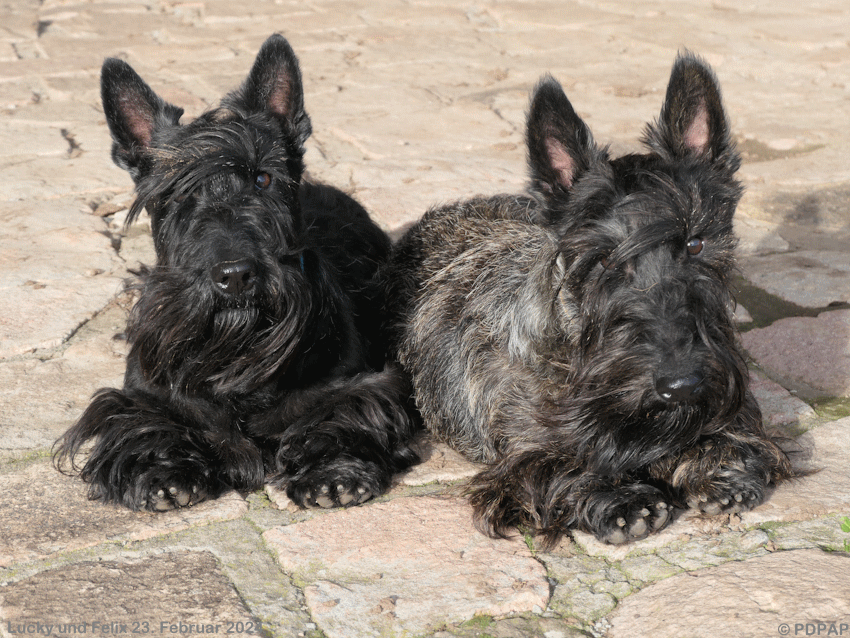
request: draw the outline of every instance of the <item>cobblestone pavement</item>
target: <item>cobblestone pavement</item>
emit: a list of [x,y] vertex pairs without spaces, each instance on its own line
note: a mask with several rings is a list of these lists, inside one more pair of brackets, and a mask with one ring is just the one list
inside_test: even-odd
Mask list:
[[[721,637],[796,635],[850,635],[849,533],[841,520],[850,514],[850,167],[850,7],[845,0],[679,2],[370,0],[155,1],[5,0],[0,9],[0,554],[0,636],[149,634],[155,636],[259,633],[266,636]],[[110,141],[99,103],[99,68],[105,55],[124,56],[162,96],[195,116],[243,79],[261,42],[275,30],[287,35],[303,64],[307,106],[315,129],[306,158],[312,175],[352,192],[395,234],[435,202],[522,189],[525,182],[523,128],[529,90],[544,71],[560,79],[577,109],[601,140],[620,152],[634,147],[644,122],[656,116],[676,50],[687,48],[703,55],[717,70],[745,162],[741,173],[749,190],[740,208],[742,328],[756,390],[769,422],[795,436],[803,452],[796,462],[821,471],[777,490],[766,504],[743,516],[700,518],[684,513],[662,534],[626,547],[608,548],[581,534],[546,553],[522,537],[496,542],[477,533],[456,487],[475,469],[439,445],[384,498],[344,511],[297,511],[278,493],[233,494],[186,510],[162,514],[136,513],[87,502],[81,482],[53,471],[48,454],[53,440],[80,414],[93,390],[122,381],[126,301],[119,292],[130,267],[153,259],[144,220],[123,235],[120,225],[132,195],[130,178],[109,161]]]

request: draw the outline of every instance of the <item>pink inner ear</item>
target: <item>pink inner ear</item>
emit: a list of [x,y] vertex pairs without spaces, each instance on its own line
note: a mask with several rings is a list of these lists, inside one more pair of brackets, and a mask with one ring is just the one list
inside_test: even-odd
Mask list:
[[290,111],[292,107],[290,103],[291,86],[289,78],[285,73],[280,73],[276,79],[272,90],[268,97],[267,107],[274,113],[280,116],[287,117],[290,115]]
[[577,169],[576,163],[574,159],[563,145],[556,139],[551,137],[547,137],[544,143],[549,159],[551,168],[555,171],[559,184],[565,188],[571,188]]
[[122,112],[126,114],[126,123],[133,137],[144,147],[148,147],[151,142],[154,125],[148,104],[138,96],[132,95],[126,95],[122,100]]
[[710,132],[708,112],[704,103],[701,103],[693,119],[684,132],[683,140],[686,147],[699,154],[704,154],[708,149]]

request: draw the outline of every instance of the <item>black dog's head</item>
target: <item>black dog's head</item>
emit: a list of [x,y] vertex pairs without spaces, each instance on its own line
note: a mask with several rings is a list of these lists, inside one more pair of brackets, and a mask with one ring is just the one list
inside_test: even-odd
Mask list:
[[131,174],[136,183],[137,197],[128,217],[128,223],[146,208],[150,215],[157,258],[156,266],[144,273],[141,298],[134,309],[128,333],[143,375],[151,382],[189,389],[207,384],[217,392],[247,392],[265,381],[292,357],[299,332],[305,324],[311,305],[299,196],[305,142],[312,129],[303,104],[303,91],[297,58],[284,38],[275,34],[264,43],[244,84],[223,99],[221,105],[184,126],[179,123],[183,110],[165,102],[123,60],[107,59],[102,68],[102,102],[113,141],[112,159]]
[[659,120],[648,126],[643,140],[648,152],[611,159],[607,149],[598,147],[585,123],[578,117],[557,81],[547,77],[538,85],[532,101],[527,130],[532,187],[543,203],[543,217],[560,235],[564,293],[575,307],[574,330],[569,336],[575,347],[574,394],[580,394],[595,424],[616,439],[663,449],[680,443],[685,446],[725,422],[744,405],[748,371],[736,345],[729,283],[735,265],[732,220],[742,190],[734,175],[740,162],[730,135],[717,81],[708,66],[689,53],[676,59]]

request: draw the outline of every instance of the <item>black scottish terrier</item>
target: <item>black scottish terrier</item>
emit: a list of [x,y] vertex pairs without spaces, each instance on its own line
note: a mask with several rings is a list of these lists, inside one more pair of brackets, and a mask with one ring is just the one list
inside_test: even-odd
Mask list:
[[659,120],[645,129],[645,153],[613,158],[597,144],[554,78],[544,77],[534,92],[526,129],[533,195],[481,198],[429,211],[398,244],[388,274],[391,343],[399,360],[412,376],[416,402],[430,431],[475,461],[489,464],[469,486],[478,526],[489,535],[503,536],[514,525],[542,533],[549,546],[571,527],[584,530],[609,543],[623,543],[661,529],[671,520],[672,508],[690,506],[710,515],[747,509],[761,503],[770,484],[792,475],[789,460],[763,429],[760,410],[748,386],[748,372],[733,323],[730,278],[735,266],[732,217],[743,189],[734,177],[739,164],[715,77],[706,64],[686,53],[674,65]]
[[[132,175],[138,192],[127,223],[146,208],[150,215],[158,263],[140,272],[139,297],[131,313],[126,334],[131,345],[123,389],[101,389],[77,423],[58,441],[54,459],[60,468],[69,460],[89,485],[89,497],[137,509],[164,510],[215,497],[228,488],[251,490],[262,486],[267,476],[301,506],[355,505],[389,488],[391,476],[417,460],[407,445],[413,425],[406,411],[410,389],[402,373],[384,365],[385,348],[379,333],[381,300],[375,272],[389,256],[390,242],[358,203],[336,189],[302,181],[304,144],[311,132],[297,59],[285,38],[275,34],[264,43],[245,82],[217,107],[185,126],[178,124],[183,110],[160,99],[126,62],[109,58],[102,69],[102,101],[113,140],[113,160]],[[75,462],[84,443],[97,439],[80,468]]]

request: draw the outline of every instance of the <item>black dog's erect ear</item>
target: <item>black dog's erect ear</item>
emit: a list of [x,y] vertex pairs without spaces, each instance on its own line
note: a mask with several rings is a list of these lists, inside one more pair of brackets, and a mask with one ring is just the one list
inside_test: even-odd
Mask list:
[[527,121],[527,132],[526,137],[532,185],[535,190],[547,194],[560,190],[569,191],[580,174],[588,169],[600,156],[589,129],[581,118],[577,115],[559,83],[550,76],[545,76],[535,88]]
[[223,99],[223,106],[232,106],[244,108],[251,112],[269,112],[287,123],[299,145],[303,145],[311,133],[311,124],[304,108],[302,79],[297,58],[287,39],[275,33],[266,40],[259,51],[249,75],[241,87]]
[[125,61],[115,58],[108,58],[103,65],[101,75],[101,94],[103,108],[113,141],[112,156],[115,163],[129,172],[137,183],[149,168],[149,156],[147,152],[158,129],[177,125],[184,110],[166,102],[157,95]]
[[698,158],[734,171],[737,167],[738,161],[730,135],[730,127],[722,103],[719,84],[709,65],[693,54],[686,52],[679,55],[672,69],[663,106],[657,124],[648,126],[644,141],[657,152],[675,161],[690,158]]

